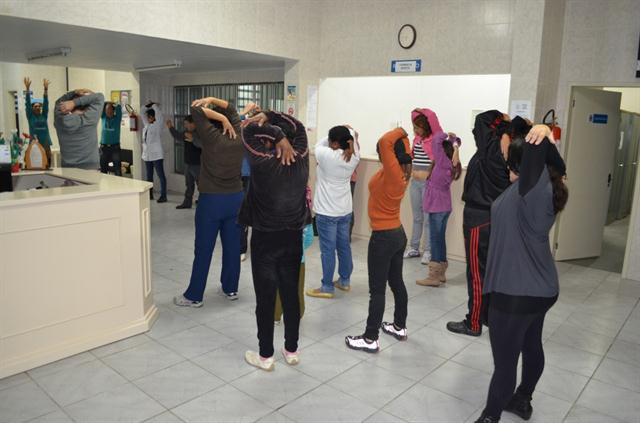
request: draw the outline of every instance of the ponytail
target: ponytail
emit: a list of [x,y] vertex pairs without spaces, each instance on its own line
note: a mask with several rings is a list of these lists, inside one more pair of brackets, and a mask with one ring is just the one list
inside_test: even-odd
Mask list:
[[558,170],[551,166],[548,166],[548,169],[552,186],[553,193],[552,196],[553,203],[554,213],[557,214],[562,211],[565,207],[569,197],[568,189],[564,182],[563,176]]

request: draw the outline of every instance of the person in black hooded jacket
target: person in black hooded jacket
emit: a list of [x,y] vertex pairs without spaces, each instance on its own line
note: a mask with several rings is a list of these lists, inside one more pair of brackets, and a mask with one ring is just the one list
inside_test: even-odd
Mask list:
[[464,320],[448,322],[447,329],[452,332],[479,337],[482,333],[482,323],[486,321],[487,301],[482,295],[484,277],[489,246],[491,211],[491,204],[510,185],[509,174],[506,163],[507,153],[511,139],[516,135],[526,135],[530,130],[541,138],[552,135],[550,129],[545,125],[533,125],[529,122],[517,116],[512,122],[508,115],[496,110],[489,110],[476,116],[473,133],[477,148],[476,152],[469,162],[464,182],[463,200],[465,204],[463,215],[463,229],[467,267],[468,303],[468,312]]

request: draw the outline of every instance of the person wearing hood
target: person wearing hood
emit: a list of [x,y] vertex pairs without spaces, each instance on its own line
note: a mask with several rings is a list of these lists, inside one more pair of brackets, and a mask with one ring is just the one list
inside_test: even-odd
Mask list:
[[[497,110],[490,110],[476,115],[473,132],[477,148],[476,152],[469,162],[464,182],[463,199],[465,203],[463,214],[463,230],[467,266],[468,312],[464,320],[447,322],[446,328],[452,332],[476,337],[482,335],[482,324],[487,321],[487,298],[482,296],[491,227],[491,206],[494,200],[504,192],[510,184],[509,175],[506,163],[507,153],[514,127],[519,131],[528,131],[530,125],[522,126],[519,118],[513,126],[510,117]],[[552,133],[546,125],[536,125],[531,128],[532,135],[540,135],[542,139]]]
[[48,108],[49,104],[48,97],[48,88],[50,84],[49,80],[43,79],[43,97],[42,102],[32,98],[30,89],[31,81],[28,77],[24,77],[24,82],[26,90],[25,103],[25,109],[28,121],[29,129],[29,133],[32,137],[37,138],[38,142],[42,145],[45,151],[49,168],[52,164],[51,148],[52,142],[50,136],[48,124]]
[[[451,183],[459,178],[461,171],[458,148],[461,144],[460,139],[452,133],[447,134],[441,130],[433,133],[431,148],[433,154],[434,164],[430,178],[427,180],[422,207],[430,229],[431,259],[429,263],[429,273],[427,278],[415,281],[419,285],[436,287],[446,282],[445,274],[448,264],[446,249],[446,232],[447,222],[452,209],[451,200]],[[432,128],[440,128],[437,116],[430,111],[429,115]]]
[[79,89],[69,92],[60,97],[56,102],[55,117],[54,124],[59,140],[62,167],[71,167],[92,170],[99,170],[99,159],[97,125],[100,119],[104,102],[104,97],[102,93],[95,93],[87,89]]
[[[403,253],[406,247],[407,239],[400,220],[400,207],[410,177],[412,158],[410,154],[410,146],[407,134],[403,128],[396,128],[384,134],[377,144],[377,150],[383,167],[369,180],[369,195],[368,210],[372,231],[368,247],[369,309],[365,332],[361,335],[345,337],[345,342],[348,348],[376,354],[381,348],[378,339],[380,330],[402,341],[407,340],[407,330],[406,325],[408,297],[402,273],[403,269]],[[385,306],[385,295],[387,282],[394,296],[395,306],[393,322],[383,322]]]
[[430,241],[428,220],[425,219],[425,214],[423,210],[423,201],[426,183],[431,174],[432,166],[432,142],[433,134],[443,132],[434,112],[426,108],[422,109],[416,108],[411,112],[414,134],[412,149],[412,174],[409,188],[413,219],[412,235],[409,244],[409,249],[404,253],[404,258],[415,258],[421,256],[420,247],[424,236],[424,251],[421,262],[428,265],[430,258]]

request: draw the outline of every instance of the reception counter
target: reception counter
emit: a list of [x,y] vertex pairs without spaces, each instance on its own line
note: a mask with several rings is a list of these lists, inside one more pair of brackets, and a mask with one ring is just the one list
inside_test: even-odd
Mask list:
[[149,195],[150,183],[75,169],[55,169],[47,172],[23,172],[14,176],[14,192],[0,193],[0,378],[14,374],[146,331],[150,328],[158,313],[153,301],[151,284]]

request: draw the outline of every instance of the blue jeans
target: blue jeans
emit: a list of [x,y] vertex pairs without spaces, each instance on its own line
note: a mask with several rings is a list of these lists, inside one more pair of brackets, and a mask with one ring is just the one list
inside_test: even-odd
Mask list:
[[321,258],[323,273],[321,290],[324,292],[334,292],[333,278],[336,264],[336,249],[338,257],[338,273],[340,278],[339,283],[345,286],[350,285],[350,277],[353,270],[352,254],[350,244],[350,226],[352,215],[350,214],[338,217],[333,217],[316,214],[316,224],[318,232],[321,254]]
[[163,164],[163,159],[152,161],[145,161],[146,171],[146,181],[153,183],[153,173],[154,168],[160,180],[161,188],[161,198],[166,198],[167,194],[167,184]]
[[431,261],[438,262],[447,262],[446,241],[446,228],[450,212],[440,212],[438,213],[429,213],[428,216],[430,229],[431,257]]
[[225,293],[237,292],[240,273],[240,240],[241,228],[237,223],[238,214],[243,198],[243,192],[228,194],[211,194],[201,193],[196,209],[195,218],[195,254],[189,287],[183,295],[188,299],[194,301],[202,301],[217,236],[220,232],[223,250],[221,278],[222,288]]
[[410,184],[410,196],[413,219],[412,234],[409,244],[410,248],[415,250],[420,251],[421,241],[424,235],[424,252],[427,253],[430,251],[430,246],[429,223],[422,210],[425,187],[426,182],[412,178]]

